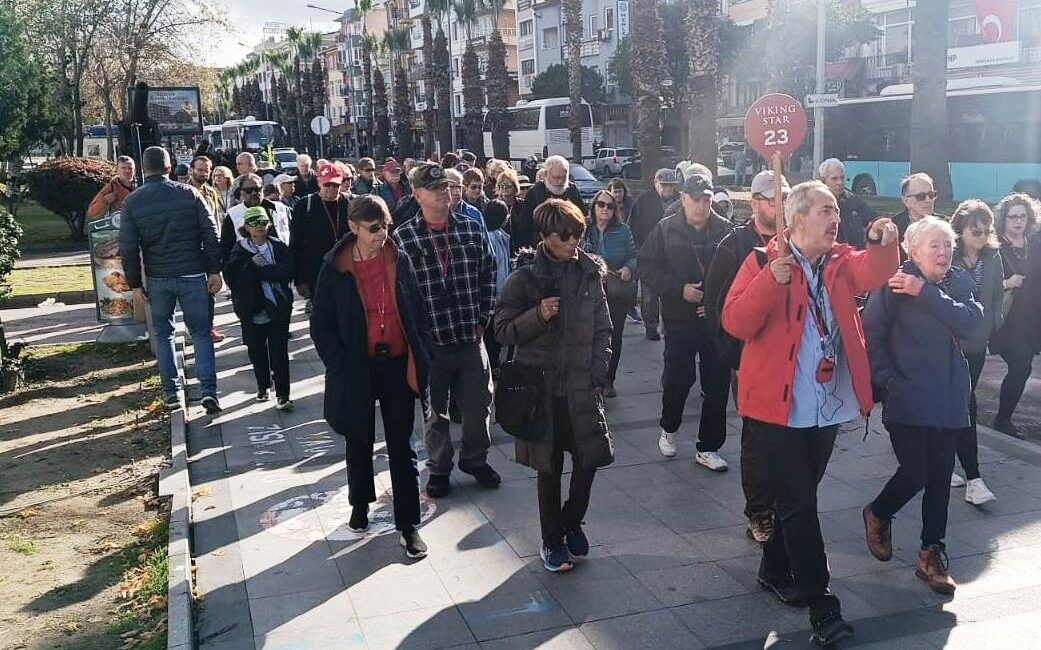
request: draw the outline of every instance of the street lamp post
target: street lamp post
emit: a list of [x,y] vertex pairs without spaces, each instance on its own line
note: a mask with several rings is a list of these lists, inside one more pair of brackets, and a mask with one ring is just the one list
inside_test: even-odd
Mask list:
[[[827,0],[817,0],[817,31],[816,54],[816,77],[815,92],[819,95],[823,94],[826,89],[825,69],[826,21],[826,6]],[[813,168],[810,173],[813,178],[817,176],[822,159],[823,151],[824,110],[818,103],[814,108],[813,155]]]

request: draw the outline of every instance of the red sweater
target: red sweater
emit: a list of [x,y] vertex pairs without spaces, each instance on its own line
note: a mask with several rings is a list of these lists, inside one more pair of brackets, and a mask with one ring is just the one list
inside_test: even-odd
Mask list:
[[407,347],[396,304],[385,268],[385,260],[383,254],[368,260],[353,261],[353,269],[359,292],[366,312],[368,347],[369,356],[375,356],[377,343],[384,343],[389,347],[391,356],[399,356],[405,354]]
[[[742,264],[727,296],[722,316],[723,327],[733,336],[745,342],[740,362],[738,407],[740,416],[787,427],[792,401],[792,386],[808,305],[807,280],[799,265],[793,266],[791,283],[782,286],[775,281],[768,265],[760,268],[755,255],[749,255]],[[859,251],[846,244],[834,244],[824,271],[824,281],[838,325],[861,412],[866,415],[873,406],[870,371],[861,320],[854,296],[881,287],[899,266],[899,251],[897,241],[887,246],[869,244],[866,250]],[[767,249],[768,263],[777,258],[776,240],[772,240]]]

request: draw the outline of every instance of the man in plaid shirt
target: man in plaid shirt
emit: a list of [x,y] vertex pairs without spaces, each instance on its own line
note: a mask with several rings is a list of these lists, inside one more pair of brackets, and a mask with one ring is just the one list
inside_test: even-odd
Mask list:
[[395,229],[393,236],[399,250],[410,257],[417,274],[421,294],[430,319],[434,346],[430,372],[430,388],[433,417],[427,424],[424,435],[430,473],[426,490],[429,497],[445,497],[450,491],[449,477],[453,467],[454,450],[450,436],[448,411],[449,394],[460,407],[463,423],[462,443],[458,465],[460,470],[471,475],[484,487],[498,487],[501,477],[487,463],[492,382],[489,360],[482,338],[491,316],[495,292],[495,261],[480,225],[474,220],[451,211],[447,175],[437,164],[426,164],[414,169],[412,176],[413,191],[421,212]]

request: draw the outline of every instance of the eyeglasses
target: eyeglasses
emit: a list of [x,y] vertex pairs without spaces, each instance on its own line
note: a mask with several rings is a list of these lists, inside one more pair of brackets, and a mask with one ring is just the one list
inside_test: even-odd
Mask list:
[[363,227],[371,234],[375,234],[381,231],[389,229],[389,225],[386,221]]
[[240,187],[240,193],[247,194],[255,194],[260,192],[262,188],[256,187]]
[[969,231],[973,236],[978,237],[988,237],[994,233],[994,229],[988,229],[982,230],[974,228],[970,228]]
[[939,194],[935,191],[930,191],[926,192],[921,192],[913,194],[906,194],[903,196],[913,198],[919,201],[932,200],[936,199]]
[[615,204],[606,202],[601,200],[594,201],[596,207],[599,208],[607,209],[611,211],[615,211]]
[[337,189],[342,185],[339,183],[328,182],[330,183],[326,183],[321,187],[328,188],[337,188]]
[[1009,213],[1005,216],[1007,220],[1027,220],[1027,213]]

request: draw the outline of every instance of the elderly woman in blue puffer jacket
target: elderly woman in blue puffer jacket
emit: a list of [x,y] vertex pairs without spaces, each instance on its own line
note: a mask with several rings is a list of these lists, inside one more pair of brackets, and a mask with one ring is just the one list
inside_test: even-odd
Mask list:
[[638,254],[634,238],[628,224],[623,222],[624,215],[622,204],[618,202],[616,195],[606,190],[601,190],[593,198],[590,204],[585,234],[582,245],[584,251],[599,256],[606,263],[608,270],[604,283],[612,324],[611,357],[608,375],[608,383],[604,391],[605,397],[616,397],[614,383],[620,358],[626,314],[635,306],[637,298],[637,283],[635,277]]
[[976,286],[970,273],[953,265],[955,234],[948,222],[929,216],[909,226],[904,236],[909,258],[883,289],[872,294],[864,311],[863,322],[873,382],[883,393],[883,420],[899,463],[898,471],[863,512],[868,550],[882,562],[892,558],[891,518],[919,492],[923,493],[921,545],[915,572],[935,592],[952,595],[957,585],[949,573],[944,541],[946,530],[950,483],[959,431],[969,426],[970,373],[960,341],[974,336],[983,321],[983,309],[974,296]]

